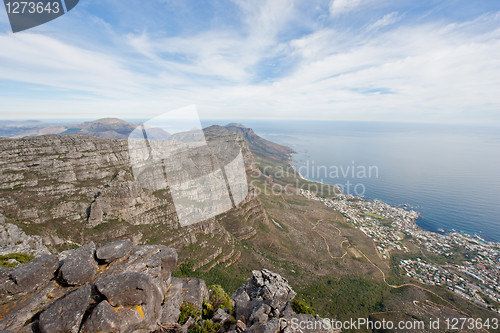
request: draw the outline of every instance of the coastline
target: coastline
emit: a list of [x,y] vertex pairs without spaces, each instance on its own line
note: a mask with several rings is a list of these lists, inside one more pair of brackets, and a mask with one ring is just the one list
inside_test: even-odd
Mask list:
[[[389,204],[381,200],[377,199],[368,199],[363,196],[359,196],[349,195],[365,201],[379,201],[387,205],[395,208],[404,210],[408,212],[414,212],[417,214],[414,219],[414,223],[417,228],[424,232],[428,233],[432,235],[439,236],[451,237],[455,235],[467,238],[467,239],[482,242],[490,246],[500,247],[500,242],[486,240],[476,234],[472,235],[462,230],[455,230],[449,231],[441,229],[443,231],[436,231],[427,229],[418,224],[417,221],[424,218],[423,217],[420,212],[415,210],[408,210],[407,208],[399,206]],[[345,195],[337,186],[309,179],[303,176],[300,172],[293,164],[293,159],[290,154],[288,164],[296,175],[298,175],[301,180],[326,186],[333,186],[337,188],[341,193]],[[295,152],[291,154],[297,154]]]

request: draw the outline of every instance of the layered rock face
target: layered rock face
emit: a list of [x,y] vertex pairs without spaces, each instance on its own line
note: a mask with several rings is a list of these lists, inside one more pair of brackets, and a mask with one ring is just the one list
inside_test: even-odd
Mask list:
[[[99,243],[109,239],[133,238],[134,243],[155,242],[153,238],[162,236],[162,242],[178,249],[196,243],[197,235],[201,233],[222,238],[221,247],[214,249],[213,254],[221,250],[224,258],[234,251],[234,255],[226,259],[230,262],[238,256],[230,242],[233,237],[242,238],[254,235],[253,221],[267,219],[260,202],[249,187],[248,195],[235,210],[249,222],[228,231],[227,224],[219,223],[223,216],[219,219],[211,218],[202,223],[181,229],[169,189],[157,190],[148,189],[135,179],[131,166],[127,140],[116,140],[74,135],[62,136],[50,135],[20,139],[0,139],[0,214],[4,214],[8,222],[24,229],[32,236],[39,235],[49,249],[59,251],[69,246],[85,244],[91,239]],[[204,132],[210,149],[216,153],[231,145],[239,147],[247,170],[253,170],[254,159],[244,139],[240,136],[222,127],[211,127]],[[211,166],[212,162],[208,156],[202,156],[198,162]],[[213,264],[201,261],[207,258],[200,258],[200,266]],[[31,243],[39,242],[40,238],[33,237]],[[0,235],[0,242],[6,237]]]
[[[161,245],[143,245],[133,246],[131,240],[119,240],[96,249],[92,242],[82,247],[55,255],[44,255],[18,267],[0,270],[0,330],[10,332],[40,332],[44,333],[71,332],[162,332],[170,331],[185,332],[193,325],[193,317],[183,325],[178,324],[181,305],[188,303],[199,309],[210,294],[204,281],[196,278],[175,278],[170,276],[177,263],[177,254],[175,250]],[[235,310],[219,308],[211,318],[203,319],[221,324],[220,331],[243,332],[298,332],[305,331],[324,332],[331,331],[318,324],[314,330],[301,329],[297,323],[302,322],[318,323],[318,319],[310,315],[299,315],[294,313],[290,301],[295,297],[295,293],[283,277],[264,269],[252,272],[252,277],[231,297]]]

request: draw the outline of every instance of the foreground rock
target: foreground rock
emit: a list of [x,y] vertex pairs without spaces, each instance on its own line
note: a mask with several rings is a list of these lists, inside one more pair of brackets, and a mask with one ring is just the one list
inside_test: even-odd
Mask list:
[[9,277],[3,284],[5,292],[12,293],[24,293],[29,292],[44,284],[53,278],[58,266],[59,261],[56,255],[42,255],[23,265],[18,266],[10,272]]
[[[54,255],[44,255],[14,269],[1,269],[0,274],[0,292],[2,296],[0,306],[0,330],[21,331],[60,332],[86,332],[124,332],[139,331],[150,332],[158,328],[157,323],[161,324],[162,312],[168,308],[162,306],[166,292],[171,283],[171,272],[177,265],[177,254],[175,250],[161,245],[133,246],[129,240],[107,244],[97,250],[92,242],[77,249],[63,252],[58,257]],[[180,289],[179,302],[185,302]],[[177,322],[178,316],[169,316],[173,322]],[[26,328],[22,326],[27,322],[31,322]]]
[[41,313],[39,323],[39,329],[41,333],[64,333],[69,332],[74,333],[78,333],[82,319],[89,303],[91,296],[92,288],[89,284],[74,291],[52,303]]
[[115,260],[123,257],[129,253],[133,245],[130,239],[124,239],[126,240],[121,240],[109,243],[97,249],[96,254],[96,258],[106,263],[109,263]]
[[273,316],[277,317],[285,309],[287,302],[294,298],[296,294],[288,284],[287,280],[275,273],[271,272],[266,269],[259,271],[252,271],[252,277],[246,283],[235,292],[231,298],[234,302],[237,310],[236,315],[237,319],[245,321],[260,321],[264,320],[264,316]]
[[95,255],[95,244],[91,241],[90,243],[75,250],[66,251],[61,254],[62,262],[59,272],[59,277],[64,284],[71,285],[82,285],[90,282],[93,280],[97,270],[97,264],[94,259]]
[[[179,332],[187,332],[188,328],[197,325],[197,329],[204,325],[219,325],[220,331],[241,332],[329,332],[317,324],[313,330],[296,326],[298,322],[308,323],[319,322],[314,316],[294,314],[290,301],[294,298],[295,293],[283,277],[266,269],[252,272],[252,277],[231,296],[236,316],[229,306],[215,308],[209,318],[200,316],[203,303],[210,300],[209,292],[204,281],[196,278],[172,278],[171,273],[178,263],[176,250],[160,245],[133,246],[129,240],[107,244],[97,250],[92,242],[78,249],[63,252],[58,257],[54,255],[44,255],[16,268],[0,269],[0,290],[2,298],[0,305],[0,331],[5,330],[12,332],[70,333],[119,332],[164,332],[168,329]],[[200,315],[188,318],[184,323],[178,324],[181,306],[188,303],[199,310]]]

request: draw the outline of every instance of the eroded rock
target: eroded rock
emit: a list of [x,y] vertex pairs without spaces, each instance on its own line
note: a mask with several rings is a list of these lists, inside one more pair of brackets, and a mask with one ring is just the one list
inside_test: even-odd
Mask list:
[[102,301],[93,309],[89,317],[82,326],[81,333],[107,332],[118,332],[121,326],[121,322],[117,313],[110,304],[106,301]]
[[78,333],[82,319],[91,298],[92,288],[90,285],[85,285],[61,298],[50,305],[40,314],[39,327],[41,333]]
[[132,248],[133,245],[130,239],[124,239],[126,240],[121,240],[109,243],[101,247],[96,250],[96,258],[105,262],[108,263],[121,258],[128,254]]
[[9,277],[13,283],[11,292],[29,292],[43,285],[52,279],[58,267],[59,260],[57,256],[53,255],[43,255],[36,258],[25,264],[17,266],[9,275]]
[[91,242],[86,245],[74,250],[66,251],[62,253],[62,264],[59,270],[59,277],[62,282],[68,285],[82,285],[93,281],[97,270],[97,264],[94,258],[95,250],[95,244]]

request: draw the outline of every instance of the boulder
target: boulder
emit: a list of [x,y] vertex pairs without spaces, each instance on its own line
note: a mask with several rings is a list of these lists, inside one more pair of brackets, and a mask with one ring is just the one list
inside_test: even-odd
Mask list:
[[127,272],[100,279],[96,282],[96,286],[99,292],[104,295],[112,306],[131,306],[152,303],[157,300],[152,299],[153,295],[153,282],[150,276],[144,273],[138,272]]
[[171,272],[176,268],[177,262],[177,253],[174,249],[161,245],[143,245],[133,247],[128,257],[124,260],[117,260],[110,263],[106,270],[104,270],[99,274],[98,278],[103,278],[108,276],[115,275],[125,272],[143,272],[149,275],[158,287],[163,295],[170,283]]
[[42,312],[49,304],[50,300],[54,300],[62,297],[73,289],[63,287],[58,285],[53,279],[46,284],[28,293],[24,293],[4,295],[6,297],[0,297],[4,301],[8,301],[8,306],[4,307],[0,306],[0,330],[11,330],[15,332],[19,331],[25,324],[27,322],[33,319],[33,315]]
[[105,263],[109,263],[113,261],[121,258],[127,255],[131,250],[133,245],[130,239],[121,240],[109,243],[101,247],[96,250],[96,258],[105,262]]
[[[277,316],[285,309],[287,302],[293,299],[296,294],[288,284],[287,280],[279,275],[266,269],[260,270],[256,270],[252,271],[252,277],[231,296],[236,308],[237,319],[249,320],[252,313],[260,304],[267,304],[271,310],[267,313],[268,317]],[[265,318],[259,313],[260,320]]]
[[258,322],[262,323],[267,322],[272,310],[270,306],[264,303],[261,304],[254,308],[249,318],[249,322],[254,323]]
[[197,278],[182,278],[178,280],[180,280],[182,284],[181,287],[181,294],[183,302],[187,302],[201,308],[203,304],[203,300],[208,298],[209,294],[208,293],[208,289],[204,280]]
[[57,300],[46,308],[40,315],[39,324],[40,333],[78,333],[79,331],[81,322],[88,305],[91,298],[92,288],[90,285],[86,285]]
[[91,242],[77,249],[63,252],[61,256],[62,260],[62,264],[59,270],[59,278],[62,283],[72,286],[77,285],[82,285],[93,281],[97,270],[97,264],[94,259],[95,249],[95,244]]
[[81,330],[81,333],[108,332],[118,332],[121,326],[121,322],[117,313],[110,304],[106,301],[102,301],[93,309],[88,319],[84,323]]
[[45,284],[53,278],[58,266],[58,257],[54,255],[43,255],[36,258],[25,264],[20,265],[10,272],[9,277],[13,283],[11,292],[29,292]]
[[268,333],[285,332],[284,327],[283,330],[280,326],[280,320],[277,318],[273,318],[273,319],[266,322],[260,322],[256,323],[249,327],[248,328],[245,332],[254,333]]
[[222,309],[220,307],[215,313],[213,317],[212,316],[212,321],[223,324],[228,323],[231,317],[231,316]]
[[12,253],[23,253],[38,256],[46,254],[51,254],[47,247],[44,245],[41,237],[34,235],[29,236],[24,231],[14,224],[9,223],[5,223],[5,218],[0,215],[0,255]]
[[197,278],[171,278],[171,283],[167,289],[162,307],[162,316],[160,321],[163,323],[176,323],[179,317],[181,305],[185,302],[190,303],[201,308],[203,304],[203,300],[208,298],[208,290],[204,281]]

